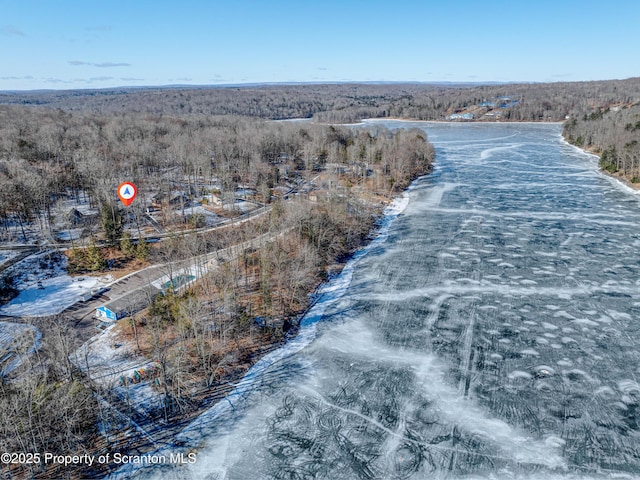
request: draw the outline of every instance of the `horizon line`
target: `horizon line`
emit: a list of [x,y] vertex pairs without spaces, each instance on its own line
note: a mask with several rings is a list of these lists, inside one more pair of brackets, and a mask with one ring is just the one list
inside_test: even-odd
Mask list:
[[420,85],[451,86],[478,86],[487,85],[492,86],[503,85],[543,84],[566,83],[579,83],[621,81],[631,80],[639,77],[629,77],[621,79],[591,80],[578,80],[568,81],[564,80],[552,81],[434,81],[418,81],[414,80],[400,81],[387,81],[383,80],[367,81],[350,80],[346,81],[316,81],[246,82],[211,84],[171,84],[149,85],[125,85],[106,87],[47,88],[25,89],[12,89],[0,90],[0,94],[19,94],[82,91],[105,91],[121,89],[169,89],[173,88],[180,89],[192,88],[196,89],[217,88],[245,88],[267,86],[293,86],[316,85]]

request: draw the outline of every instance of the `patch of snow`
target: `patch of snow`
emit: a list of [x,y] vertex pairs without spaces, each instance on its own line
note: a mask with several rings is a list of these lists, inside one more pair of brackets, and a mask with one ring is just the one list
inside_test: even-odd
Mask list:
[[15,280],[16,288],[20,291],[19,295],[6,305],[0,307],[0,314],[10,316],[45,316],[57,314],[86,297],[97,285],[99,281],[94,277],[71,277],[66,272],[67,258],[55,251],[49,251],[28,257],[6,270]]
[[74,228],[72,229],[67,229],[56,232],[56,238],[61,241],[69,241],[81,239],[84,228]]
[[50,250],[39,254],[31,255],[6,270],[15,280],[15,285],[17,289],[22,290],[36,285],[38,281],[66,274],[67,258],[63,255],[55,251]]
[[0,376],[6,375],[17,368],[24,360],[26,356],[31,355],[38,347],[41,334],[34,326],[23,324],[7,322],[0,322]]
[[239,210],[244,213],[252,211],[259,207],[254,203],[245,201],[238,199],[236,199],[233,205],[224,205],[223,209],[230,210]]
[[53,315],[57,314],[84,298],[98,283],[97,277],[89,277],[74,278],[67,275],[62,275],[58,277],[42,280],[40,284],[42,288],[36,285],[21,291],[19,295],[10,302],[0,308],[0,314],[10,316],[31,316],[35,317]]
[[225,218],[220,217],[203,206],[199,204],[197,205],[194,204],[190,207],[185,208],[185,215],[190,215],[199,214],[204,215],[205,223],[206,226],[213,226],[223,221]]
[[151,376],[137,383],[132,383],[128,380],[135,377],[135,371],[150,370],[155,364],[148,359],[137,354],[132,344],[124,343],[120,344],[117,339],[114,324],[101,333],[86,342],[70,356],[70,360],[79,368],[89,375],[92,380],[106,388],[112,389],[117,395],[143,415],[162,407],[162,395],[153,390],[150,383],[155,379]]
[[3,250],[1,251],[0,252],[0,265],[2,265],[13,258],[15,258],[20,253],[19,251],[11,250]]

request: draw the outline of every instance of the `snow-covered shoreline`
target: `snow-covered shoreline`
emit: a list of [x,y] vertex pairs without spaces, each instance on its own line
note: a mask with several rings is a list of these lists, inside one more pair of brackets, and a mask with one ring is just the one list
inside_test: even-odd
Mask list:
[[394,121],[410,123],[421,123],[461,125],[467,125],[475,123],[478,124],[497,124],[501,125],[508,124],[538,125],[543,124],[562,124],[565,122],[559,121],[554,122],[552,121],[508,121],[504,120],[498,121],[489,120],[485,121],[474,120],[470,121],[433,120],[406,119],[400,118],[386,117],[384,118],[366,118],[361,120],[358,124],[375,123],[387,121]]
[[[409,203],[409,193],[413,187],[413,183],[397,197],[384,209],[375,238],[354,253],[339,274],[318,288],[318,299],[300,320],[300,330],[296,336],[276,350],[268,354],[251,367],[224,398],[192,420],[175,438],[176,442],[156,449],[152,454],[166,457],[179,451],[186,452],[204,447],[207,438],[219,428],[218,419],[227,419],[232,416],[237,419],[239,414],[246,406],[246,400],[253,387],[260,382],[262,377],[268,370],[279,362],[297,353],[309,345],[316,338],[318,325],[328,308],[335,304],[345,293],[351,284],[354,269],[358,262],[377,246],[386,241],[391,223],[405,210]],[[144,466],[133,464],[127,464],[106,478],[121,479],[127,478]]]
[[[621,177],[610,174],[599,167],[597,161],[594,170],[600,175],[608,180],[618,188],[634,195],[640,195],[640,185],[636,186],[632,186],[629,181]],[[581,154],[599,160],[600,157],[596,154],[584,149],[570,143],[560,134],[561,142],[575,150]]]

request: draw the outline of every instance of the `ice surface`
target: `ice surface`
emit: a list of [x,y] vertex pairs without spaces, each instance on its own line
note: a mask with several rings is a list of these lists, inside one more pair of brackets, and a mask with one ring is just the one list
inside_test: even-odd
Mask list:
[[239,392],[187,428],[180,437],[185,449],[197,449],[199,462],[190,466],[120,472],[154,478],[274,479],[279,478],[349,479],[366,478],[527,479],[640,478],[640,321],[640,263],[636,260],[640,238],[639,199],[597,172],[597,160],[562,143],[559,125],[521,124],[450,124],[386,122],[390,127],[423,127],[437,146],[437,166],[433,174],[414,183],[407,206],[376,244],[372,245],[339,279],[340,292],[306,321],[298,344],[291,342],[241,382]]

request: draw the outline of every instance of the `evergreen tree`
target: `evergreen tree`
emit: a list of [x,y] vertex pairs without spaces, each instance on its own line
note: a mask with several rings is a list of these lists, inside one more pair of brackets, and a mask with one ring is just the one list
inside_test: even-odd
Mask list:
[[119,238],[122,232],[122,217],[119,209],[112,203],[103,203],[101,210],[101,217],[102,225],[107,242],[111,244],[115,244]]
[[136,250],[137,252],[137,247],[133,244],[131,234],[126,231],[122,236],[120,242],[120,249],[125,255],[130,256],[137,255]]
[[87,270],[92,271],[98,271],[103,270],[107,267],[107,262],[101,249],[92,241],[86,251],[86,259],[85,266]]
[[13,275],[9,275],[5,274],[0,277],[0,300],[9,300],[17,296],[18,292],[15,285],[15,278]]
[[134,254],[137,259],[141,260],[145,260],[148,258],[149,254],[149,246],[147,242],[142,238],[140,238],[136,246],[135,245],[135,250]]
[[85,270],[86,260],[86,251],[75,246],[74,245],[68,254],[69,259],[68,262],[68,271],[71,273],[78,273]]

